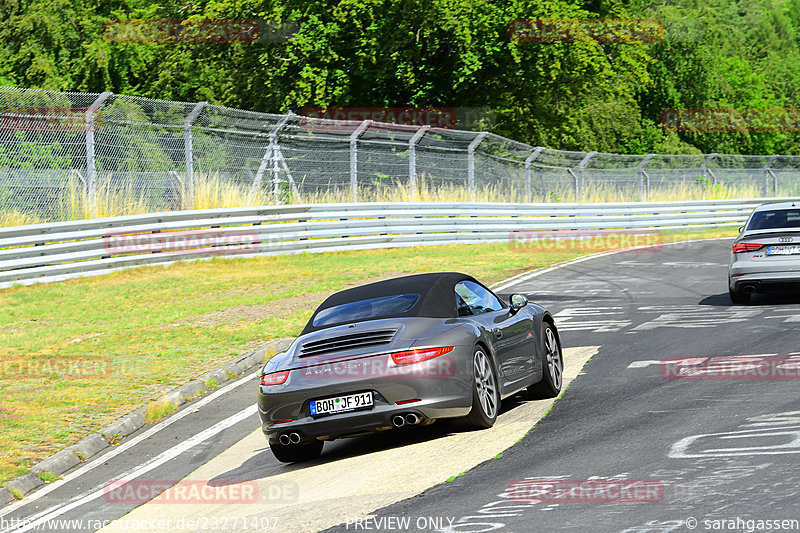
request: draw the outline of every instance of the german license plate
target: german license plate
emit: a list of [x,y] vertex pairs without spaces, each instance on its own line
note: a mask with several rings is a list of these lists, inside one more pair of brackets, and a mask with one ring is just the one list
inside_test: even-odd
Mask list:
[[371,391],[355,394],[311,401],[310,404],[311,415],[318,415],[339,413],[366,408],[371,408],[373,405],[373,399]]
[[791,255],[800,254],[800,245],[786,245],[784,246],[768,246],[766,252],[767,255]]

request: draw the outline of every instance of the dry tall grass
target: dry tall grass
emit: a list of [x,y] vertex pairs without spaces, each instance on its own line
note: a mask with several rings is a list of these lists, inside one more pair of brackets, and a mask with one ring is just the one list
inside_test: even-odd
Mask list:
[[[613,202],[640,202],[638,188],[621,188],[609,183],[591,183],[587,184],[582,198],[578,199],[572,186],[561,186],[545,193],[532,193],[529,200],[521,187],[504,187],[500,185],[477,186],[473,195],[461,184],[430,185],[425,179],[419,179],[416,195],[412,196],[407,183],[395,181],[391,185],[378,188],[374,187],[360,187],[357,196],[358,202],[408,202],[412,201],[435,202],[489,202],[522,203],[530,202],[541,203],[572,202],[602,203]],[[730,185],[683,182],[652,189],[643,201],[678,201],[735,198],[752,198],[761,196],[762,192],[758,187],[747,185]],[[327,203],[352,202],[352,196],[349,188],[339,188],[304,196],[300,198],[292,197],[285,199],[285,203]]]
[[18,226],[21,225],[37,224],[43,222],[39,217],[17,211],[0,211],[0,227]]
[[186,204],[195,209],[206,209],[249,206],[266,205],[273,202],[272,198],[261,188],[251,195],[250,187],[222,180],[216,175],[195,174],[193,197],[188,197]]
[[[413,196],[406,181],[395,181],[383,186],[363,185],[357,189],[357,202],[467,202],[471,201],[516,203],[535,202],[589,202],[594,203],[639,201],[638,187],[621,188],[609,183],[588,183],[582,198],[577,199],[573,188],[567,184],[545,193],[534,193],[529,199],[522,188],[499,185],[478,185],[473,195],[460,183],[433,183],[422,175],[418,180],[416,192]],[[222,179],[217,175],[196,173],[193,194],[189,195],[182,184],[180,205],[171,205],[176,201],[163,198],[153,199],[160,205],[154,205],[130,184],[121,188],[111,187],[108,179],[98,178],[96,217],[119,216],[185,208],[200,209],[226,208],[275,204],[273,191],[264,186],[252,193],[249,184],[240,184]],[[644,200],[651,201],[682,201],[691,200],[759,197],[763,193],[757,186],[715,184],[699,181],[695,183],[687,182],[653,188]],[[92,211],[83,182],[74,177],[69,180],[65,196],[57,207],[59,221],[92,218]],[[314,203],[347,203],[353,200],[349,187],[331,188],[298,196],[285,184],[280,193],[280,204]],[[41,217],[12,210],[6,211],[0,210],[0,227],[45,222]],[[299,183],[299,190],[305,190],[304,183]]]

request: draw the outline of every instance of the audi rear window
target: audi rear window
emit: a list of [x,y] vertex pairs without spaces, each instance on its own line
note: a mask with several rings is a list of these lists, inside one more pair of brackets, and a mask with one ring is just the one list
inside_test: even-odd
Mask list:
[[398,315],[411,310],[420,298],[420,294],[401,294],[351,302],[324,309],[316,314],[312,324],[317,327],[383,317]]
[[747,230],[777,229],[780,228],[793,228],[800,227],[800,209],[793,210],[789,209],[782,209],[780,210],[768,210],[755,212],[752,217],[747,227]]

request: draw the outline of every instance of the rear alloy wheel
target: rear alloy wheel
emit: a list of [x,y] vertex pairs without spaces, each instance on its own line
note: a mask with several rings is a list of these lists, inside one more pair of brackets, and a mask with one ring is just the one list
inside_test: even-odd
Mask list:
[[303,443],[283,445],[279,443],[270,443],[271,450],[276,458],[280,461],[286,463],[302,462],[314,459],[320,456],[323,448],[324,442],[316,439],[308,443]]
[[748,294],[730,289],[729,290],[729,295],[732,303],[737,304],[745,304],[749,302],[752,294]]
[[543,352],[542,363],[542,380],[528,387],[529,395],[534,399],[542,399],[556,397],[561,392],[563,377],[563,358],[560,345],[555,330],[551,324],[543,321],[542,330],[542,348]]
[[476,347],[473,358],[473,397],[472,408],[465,420],[471,427],[482,428],[489,428],[493,426],[498,414],[500,403],[500,397],[494,365],[482,347]]

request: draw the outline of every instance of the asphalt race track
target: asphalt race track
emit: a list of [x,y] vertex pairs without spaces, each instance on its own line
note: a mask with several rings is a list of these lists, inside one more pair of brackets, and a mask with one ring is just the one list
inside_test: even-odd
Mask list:
[[[523,276],[500,293],[521,292],[555,312],[573,382],[543,420],[527,431],[548,409],[550,402],[532,402],[521,396],[508,400],[495,429],[468,433],[445,424],[327,444],[322,458],[307,465],[282,466],[273,458],[257,428],[253,375],[231,383],[152,427],[148,427],[49,486],[0,511],[0,531],[88,531],[100,528],[70,527],[68,520],[96,520],[105,524],[121,517],[131,519],[205,517],[208,521],[190,527],[170,523],[169,531],[370,531],[611,531],[615,532],[728,531],[768,530],[800,530],[800,524],[779,521],[800,520],[800,414],[797,366],[800,362],[800,298],[756,297],[750,306],[731,306],[727,295],[726,270],[730,240],[715,240],[656,247],[594,257],[533,276]],[[111,501],[103,488],[112,479],[172,482],[187,478],[220,484],[255,483],[261,496],[257,506],[250,502],[185,505]],[[155,527],[122,528],[117,520],[103,531],[155,531]],[[260,515],[268,519],[257,527],[243,519]],[[226,524],[211,521],[225,514]],[[449,482],[440,481],[467,471]]]
[[[604,256],[556,270],[513,287],[553,309],[565,346],[593,344],[601,347],[553,410],[520,442],[498,459],[491,460],[453,481],[436,487],[418,497],[381,509],[367,525],[381,524],[380,518],[411,517],[409,531],[436,517],[444,518],[440,531],[590,531],[644,533],[676,531],[752,531],[760,520],[800,520],[800,395],[796,374],[778,379],[753,379],[743,371],[741,380],[677,379],[664,369],[663,359],[753,355],[800,356],[800,299],[758,297],[748,306],[731,306],[727,295],[726,272],[730,241],[706,241]],[[661,493],[633,495],[634,502],[619,503],[587,496],[583,503],[573,480],[603,480],[615,478],[647,482]],[[545,498],[531,498],[531,491],[508,490],[515,481],[526,479],[537,482],[562,480],[563,498],[550,491]],[[354,520],[331,531],[354,531],[359,524]]]

